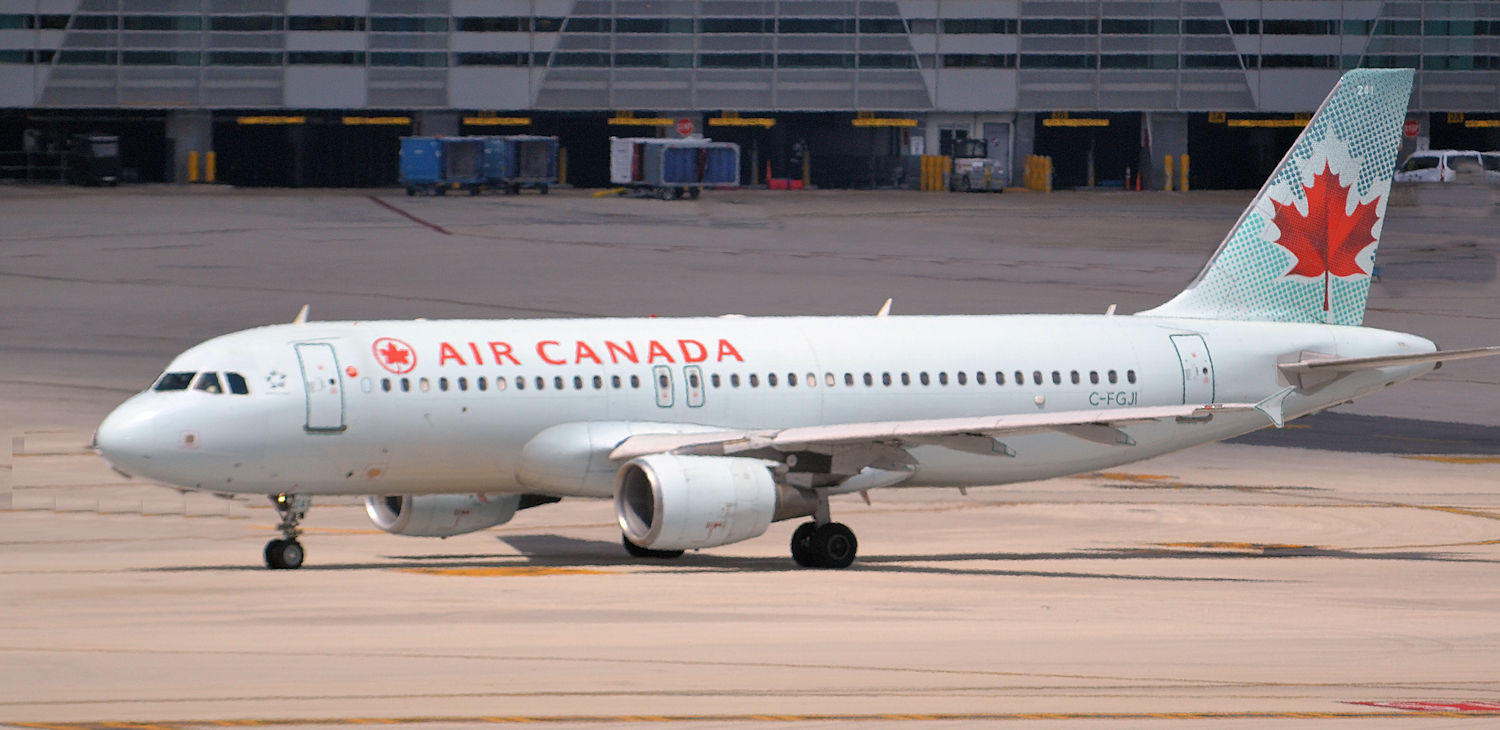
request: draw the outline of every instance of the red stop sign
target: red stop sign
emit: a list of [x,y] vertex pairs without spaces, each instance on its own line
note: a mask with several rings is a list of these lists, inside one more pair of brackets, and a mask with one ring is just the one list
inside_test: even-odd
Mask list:
[[1404,135],[1409,138],[1414,138],[1418,136],[1420,130],[1420,126],[1418,121],[1414,119],[1408,119],[1404,122],[1403,129]]
[[685,137],[690,135],[694,132],[695,126],[691,119],[686,118],[682,118],[676,121],[676,130],[678,134]]

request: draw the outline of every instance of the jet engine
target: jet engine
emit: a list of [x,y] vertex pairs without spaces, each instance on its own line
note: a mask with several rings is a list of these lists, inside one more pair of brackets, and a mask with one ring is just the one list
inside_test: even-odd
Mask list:
[[710,547],[746,540],[761,535],[771,522],[813,514],[818,504],[813,493],[777,483],[771,462],[750,458],[656,454],[634,459],[623,466],[616,476],[615,509],[623,533],[632,544],[652,550],[677,550]]
[[421,495],[371,496],[365,498],[366,510],[372,522],[381,529],[389,533],[407,536],[428,537],[446,537],[473,532],[502,524],[510,520],[521,506],[523,495],[449,495]]

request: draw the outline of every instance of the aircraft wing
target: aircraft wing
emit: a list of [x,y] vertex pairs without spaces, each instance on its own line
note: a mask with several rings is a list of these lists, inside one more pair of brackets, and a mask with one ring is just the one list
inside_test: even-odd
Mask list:
[[1113,445],[1130,445],[1135,442],[1120,427],[1138,423],[1171,419],[1186,421],[1208,421],[1217,413],[1255,410],[1255,403],[1137,407],[1046,413],[899,421],[868,422],[758,430],[749,430],[683,434],[645,434],[633,436],[620,443],[610,454],[611,460],[622,461],[651,454],[667,452],[696,455],[752,455],[746,452],[811,452],[829,453],[862,447],[936,445],[967,452],[1003,456],[1015,455],[998,439],[1004,436],[1051,431],[1066,434],[1082,440]]

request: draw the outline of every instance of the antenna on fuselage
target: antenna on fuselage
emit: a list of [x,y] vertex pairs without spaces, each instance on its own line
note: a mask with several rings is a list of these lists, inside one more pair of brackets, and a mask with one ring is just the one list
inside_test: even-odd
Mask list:
[[876,315],[877,318],[884,318],[889,315],[893,302],[893,298],[888,298],[884,303]]
[[298,325],[305,324],[308,318],[310,305],[304,304],[292,322],[292,324]]

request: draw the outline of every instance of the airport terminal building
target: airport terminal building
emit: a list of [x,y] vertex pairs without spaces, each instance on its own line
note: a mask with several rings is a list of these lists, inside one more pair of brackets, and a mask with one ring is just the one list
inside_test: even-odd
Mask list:
[[808,174],[812,183],[837,188],[903,185],[903,157],[946,153],[957,139],[984,138],[988,154],[1018,175],[1026,155],[1051,155],[1057,187],[1163,185],[1162,157],[1189,155],[1194,188],[1238,188],[1258,186],[1345,68],[1417,67],[1406,146],[1500,149],[1500,2],[1333,0],[1128,1],[1124,0],[0,0],[0,177],[46,176],[44,160],[76,133],[119,134],[126,175],[146,182],[203,179],[202,159],[214,152],[217,180],[246,185],[341,186],[393,184],[398,137],[413,134],[556,134],[567,151],[568,182],[589,187],[607,182],[609,137],[698,134],[741,144],[743,183]]

